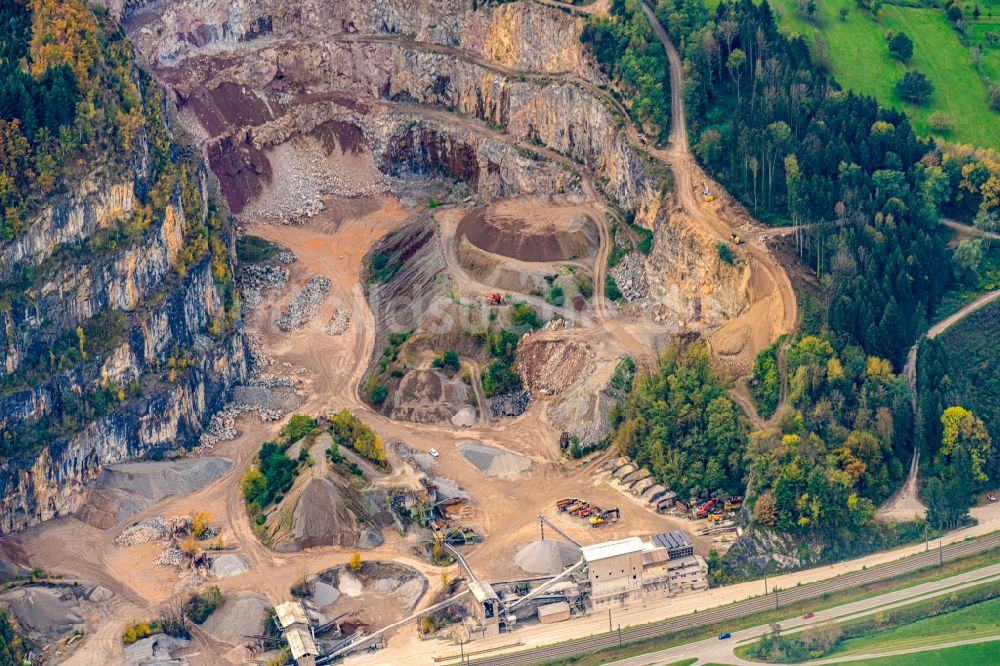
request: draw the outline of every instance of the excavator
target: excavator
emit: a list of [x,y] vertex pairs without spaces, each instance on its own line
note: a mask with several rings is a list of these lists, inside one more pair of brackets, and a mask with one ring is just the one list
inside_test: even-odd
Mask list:
[[620,512],[619,508],[613,508],[602,512],[598,515],[596,514],[590,517],[590,522],[592,527],[596,528],[608,521],[617,522],[620,518]]

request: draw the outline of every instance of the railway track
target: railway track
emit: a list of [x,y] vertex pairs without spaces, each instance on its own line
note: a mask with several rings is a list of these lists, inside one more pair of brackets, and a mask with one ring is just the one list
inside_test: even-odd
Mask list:
[[783,607],[797,602],[821,597],[825,594],[884,580],[992,549],[1000,546],[1000,531],[980,538],[951,544],[897,561],[854,572],[826,580],[802,585],[786,590],[777,589],[773,593],[724,606],[655,623],[622,629],[618,632],[596,635],[555,645],[536,648],[520,652],[476,659],[469,663],[486,666],[516,666],[534,664],[549,660],[579,656],[603,649],[658,637],[666,637],[676,632],[740,618],[760,612]]

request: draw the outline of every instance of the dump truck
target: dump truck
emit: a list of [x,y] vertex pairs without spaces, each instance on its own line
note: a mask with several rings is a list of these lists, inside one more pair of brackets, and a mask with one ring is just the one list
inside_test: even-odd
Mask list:
[[586,518],[589,516],[600,516],[602,512],[601,508],[597,506],[590,506],[583,510],[577,515],[582,518]]
[[556,508],[561,511],[565,511],[567,507],[579,501],[578,498],[567,498],[556,501]]
[[741,245],[745,242],[739,235],[735,233],[730,233],[730,237],[732,241],[735,245]]
[[589,501],[583,500],[573,505],[567,509],[567,513],[574,515],[585,509],[590,505]]
[[714,196],[712,192],[708,189],[704,189],[703,192],[703,198],[705,202],[711,202],[714,200]]
[[711,499],[696,509],[695,516],[700,519],[705,518],[711,510],[715,507],[716,501],[715,499]]

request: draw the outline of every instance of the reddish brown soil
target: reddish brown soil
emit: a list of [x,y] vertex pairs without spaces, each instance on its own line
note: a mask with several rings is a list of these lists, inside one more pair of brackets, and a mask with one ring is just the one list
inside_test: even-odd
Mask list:
[[353,123],[335,120],[330,120],[316,127],[311,134],[321,140],[329,156],[339,147],[341,154],[351,153],[356,156],[370,148],[362,129]]
[[562,261],[591,255],[597,246],[598,231],[591,217],[579,213],[574,207],[545,206],[534,199],[521,202],[507,201],[473,210],[460,221],[455,235],[460,239],[464,237],[477,247],[488,252],[528,262],[545,262]]
[[225,82],[213,90],[199,89],[190,96],[185,105],[190,107],[210,136],[217,136],[229,128],[257,126],[272,119],[270,111],[261,99],[241,86],[230,82]]
[[233,137],[226,137],[208,147],[208,156],[213,173],[219,178],[221,191],[233,213],[240,214],[248,202],[262,192],[264,182],[270,182],[272,175],[270,162],[265,155],[247,140],[237,145]]

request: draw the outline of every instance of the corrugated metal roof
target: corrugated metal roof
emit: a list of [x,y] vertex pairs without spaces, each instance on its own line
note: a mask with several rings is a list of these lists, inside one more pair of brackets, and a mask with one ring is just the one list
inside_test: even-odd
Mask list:
[[673,530],[652,536],[651,539],[655,544],[668,549],[674,549],[684,547],[689,547],[693,545],[690,539],[686,533],[680,530]]
[[563,612],[569,613],[570,608],[568,602],[558,602],[556,603],[548,604],[540,606],[537,609],[538,616],[543,617]]
[[582,547],[582,554],[586,561],[590,562],[642,551],[642,540],[638,537],[629,537],[624,539],[600,543]]
[[498,600],[498,597],[490,584],[479,581],[473,581],[469,583],[469,587],[476,599],[481,603],[489,599]]
[[297,661],[305,656],[318,656],[319,654],[316,644],[311,634],[308,630],[301,627],[293,627],[285,632],[285,637],[288,642],[293,658]]
[[282,628],[287,628],[296,623],[308,625],[309,621],[306,615],[304,608],[300,602],[288,601],[275,606],[275,611],[278,617],[279,623]]
[[668,561],[669,557],[665,548],[657,548],[656,549],[644,550],[643,555],[643,564],[646,565],[661,563]]

